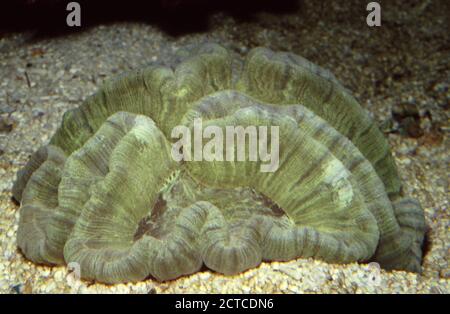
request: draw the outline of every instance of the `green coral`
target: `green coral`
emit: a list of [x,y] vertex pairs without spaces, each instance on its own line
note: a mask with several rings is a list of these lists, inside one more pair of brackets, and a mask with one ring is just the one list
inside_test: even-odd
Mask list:
[[[67,112],[60,127],[47,145],[36,152],[20,172],[13,188],[13,196],[21,202],[18,245],[27,257],[36,263],[57,264],[76,262],[80,264],[82,277],[109,283],[141,280],[151,275],[162,281],[198,271],[203,264],[219,272],[233,274],[256,266],[263,260],[288,260],[300,257],[316,257],[330,262],[377,261],[385,268],[420,271],[425,224],[421,204],[402,195],[399,177],[387,142],[374,123],[345,88],[327,71],[298,56],[288,53],[278,53],[262,48],[252,49],[240,69],[227,50],[217,45],[205,45],[185,50],[183,61],[174,68],[153,67],[108,83],[79,107]],[[195,118],[202,118],[205,126],[279,126],[279,168],[274,172],[260,172],[261,162],[175,162],[171,156],[171,130],[179,124],[191,127]]]

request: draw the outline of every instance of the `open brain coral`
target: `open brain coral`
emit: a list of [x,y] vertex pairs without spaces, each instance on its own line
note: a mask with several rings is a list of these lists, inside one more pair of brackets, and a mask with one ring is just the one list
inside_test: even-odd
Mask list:
[[[47,145],[38,150],[19,174],[13,189],[13,196],[21,202],[18,243],[25,256],[36,263],[57,264],[76,262],[80,264],[82,277],[109,283],[143,280],[150,275],[160,280],[167,280],[198,271],[203,264],[219,273],[232,274],[257,266],[262,260],[288,260],[300,257],[312,257],[331,262],[376,261],[384,268],[420,271],[425,222],[419,202],[403,196],[397,170],[387,142],[373,121],[331,73],[298,56],[288,53],[278,53],[262,48],[251,50],[242,66],[222,47],[213,44],[187,49],[182,61],[173,69],[156,66],[109,83],[79,107],[66,113],[60,127]],[[274,172],[260,172],[260,162],[175,162],[171,155],[171,130],[179,124],[191,127],[194,118],[202,118],[205,125],[226,126],[279,126],[279,168]]]

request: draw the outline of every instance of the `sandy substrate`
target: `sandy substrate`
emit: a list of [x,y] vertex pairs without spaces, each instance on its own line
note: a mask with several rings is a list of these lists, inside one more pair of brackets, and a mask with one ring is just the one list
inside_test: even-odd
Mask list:
[[[116,23],[109,25],[97,25],[80,33],[38,40],[30,33],[0,35],[0,293],[71,293],[121,292],[144,293],[183,292],[310,293],[324,292],[339,293],[450,293],[450,227],[448,194],[449,136],[448,110],[450,98],[450,45],[448,35],[448,3],[435,1],[421,9],[415,18],[410,18],[417,7],[404,8],[408,14],[400,14],[394,0],[386,12],[382,27],[374,29],[365,24],[365,9],[363,5],[350,4],[335,6],[330,3],[319,8],[306,0],[298,12],[286,15],[259,14],[253,21],[243,22],[221,13],[210,16],[210,28],[204,32],[187,34],[173,37],[154,25],[142,23]],[[65,267],[37,266],[26,260],[16,248],[16,234],[20,207],[11,201],[11,189],[16,173],[27,161],[31,153],[47,141],[57,127],[64,112],[78,105],[98,88],[102,81],[122,72],[145,67],[153,62],[170,63],[167,57],[182,45],[216,41],[242,56],[255,45],[295,52],[332,71],[341,82],[353,92],[363,107],[368,109],[386,132],[398,165],[406,193],[419,199],[424,209],[429,230],[422,275],[398,271],[377,273],[377,269],[368,265],[332,265],[317,261],[301,259],[285,263],[263,263],[260,267],[232,277],[205,271],[169,282],[159,283],[150,279],[142,283],[112,286],[71,280]]]

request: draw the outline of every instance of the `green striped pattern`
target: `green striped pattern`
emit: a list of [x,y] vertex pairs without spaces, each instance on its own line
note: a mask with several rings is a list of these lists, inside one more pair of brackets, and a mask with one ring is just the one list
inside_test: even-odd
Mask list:
[[[48,264],[80,263],[82,277],[108,283],[139,281],[151,275],[159,280],[167,280],[198,271],[203,265],[225,274],[234,274],[256,266],[263,260],[288,260],[300,257],[312,257],[335,263],[375,261],[385,268],[419,271],[422,257],[421,247],[425,230],[423,211],[418,202],[402,195],[397,171],[386,140],[370,118],[332,74],[298,56],[257,48],[250,52],[241,70],[234,69],[232,55],[220,46],[209,44],[184,50],[179,64],[175,68],[154,67],[124,76],[108,83],[79,107],[66,112],[60,127],[48,145],[37,151],[21,171],[13,188],[13,195],[21,204],[17,245],[31,261]],[[261,162],[220,161],[176,162],[171,158],[171,129],[179,124],[192,127],[195,118],[203,119],[203,127],[217,126],[225,132],[226,126],[279,127],[279,168],[274,172],[260,172]]]

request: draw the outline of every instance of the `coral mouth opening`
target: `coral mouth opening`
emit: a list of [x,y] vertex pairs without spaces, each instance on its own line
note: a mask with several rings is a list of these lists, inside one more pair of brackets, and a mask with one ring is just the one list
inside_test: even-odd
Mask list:
[[271,209],[271,210],[272,211],[267,213],[269,214],[276,217],[280,217],[286,215],[286,213],[284,209],[282,208],[271,199],[263,194],[259,193],[261,199],[264,206]]
[[139,223],[136,231],[133,237],[133,240],[136,241],[143,237],[145,235],[149,235],[158,239],[163,238],[167,233],[164,229],[163,231],[161,224],[158,224],[158,221],[167,208],[167,203],[163,197],[161,193],[158,198],[151,211],[151,214],[146,216],[141,219]]
[[[209,201],[220,209],[224,217],[228,217],[232,221],[234,226],[239,225],[245,220],[254,214],[270,217],[277,220],[287,217],[286,212],[269,197],[252,189],[243,187],[237,188],[220,189],[203,187],[199,193],[194,197],[199,201]],[[162,239],[170,233],[177,217],[183,209],[184,202],[180,200],[180,187],[187,182],[183,180],[173,184],[172,188],[166,190],[160,193],[149,214],[142,218],[139,222],[132,240],[137,241],[145,235],[153,237],[157,239]],[[236,201],[232,202],[233,198]]]

